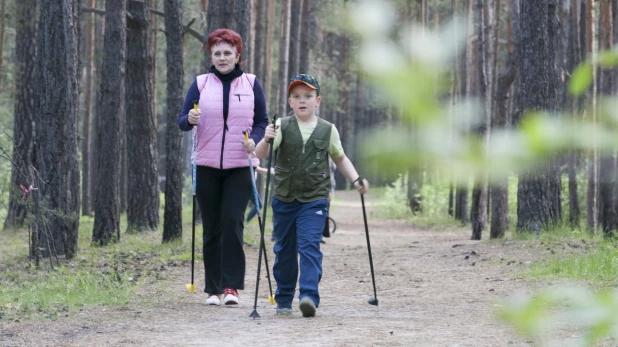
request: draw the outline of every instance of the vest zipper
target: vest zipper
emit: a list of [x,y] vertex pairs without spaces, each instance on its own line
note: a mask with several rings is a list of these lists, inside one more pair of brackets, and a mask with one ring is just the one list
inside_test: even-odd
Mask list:
[[222,143],[220,159],[220,169],[223,169],[223,156],[224,152],[225,140],[227,129],[227,124],[225,120],[224,122],[224,126],[222,139]]
[[302,150],[302,154],[305,154],[305,144],[303,144]]

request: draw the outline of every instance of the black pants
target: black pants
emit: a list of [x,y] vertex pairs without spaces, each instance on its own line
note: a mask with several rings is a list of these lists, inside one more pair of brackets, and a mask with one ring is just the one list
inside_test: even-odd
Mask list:
[[205,293],[218,294],[223,293],[223,288],[244,289],[245,265],[245,257],[243,247],[244,214],[253,191],[249,167],[223,170],[197,166],[197,176],[196,195],[201,213],[203,225],[203,249],[205,273]]

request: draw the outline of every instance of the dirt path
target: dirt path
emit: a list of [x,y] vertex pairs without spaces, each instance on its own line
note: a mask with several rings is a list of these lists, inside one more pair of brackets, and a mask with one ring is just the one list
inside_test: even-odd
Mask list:
[[[469,241],[469,231],[446,231],[442,232],[418,230],[397,221],[370,220],[370,232],[380,307],[368,305],[367,300],[373,295],[360,202],[356,193],[337,194],[339,200],[331,208],[338,225],[337,233],[322,247],[324,254],[324,273],[320,287],[322,302],[315,318],[303,318],[294,303],[294,315],[286,317],[276,317],[274,307],[267,302],[268,286],[262,279],[257,311],[262,318],[254,321],[247,316],[252,312],[256,270],[257,248],[247,247],[247,267],[246,289],[241,295],[241,304],[235,307],[203,305],[205,294],[188,295],[184,287],[189,269],[180,267],[173,275],[178,277],[173,286],[163,288],[153,283],[151,291],[139,294],[156,298],[157,303],[151,307],[89,308],[53,322],[38,323],[32,322],[3,323],[0,327],[0,346],[294,346],[530,346],[510,329],[494,320],[492,308],[495,300],[525,287],[525,283],[513,277],[513,272],[538,255],[533,249],[515,245]],[[203,286],[200,275],[196,286]],[[271,252],[269,259],[271,267],[274,257]]]

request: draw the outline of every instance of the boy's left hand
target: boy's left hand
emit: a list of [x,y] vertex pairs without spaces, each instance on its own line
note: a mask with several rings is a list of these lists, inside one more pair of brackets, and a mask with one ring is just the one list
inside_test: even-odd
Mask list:
[[366,194],[369,188],[369,184],[367,180],[366,179],[362,179],[363,183],[362,184],[359,182],[358,181],[354,183],[354,185],[360,194]]

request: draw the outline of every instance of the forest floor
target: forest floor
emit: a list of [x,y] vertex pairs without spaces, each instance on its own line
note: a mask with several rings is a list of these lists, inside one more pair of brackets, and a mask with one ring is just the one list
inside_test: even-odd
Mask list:
[[[199,290],[203,285],[203,268],[200,261],[196,266],[198,294],[190,295],[185,288],[190,272],[188,265],[169,269],[169,285],[161,286],[155,282],[139,293],[140,301],[120,307],[88,307],[52,321],[0,322],[0,346],[336,346],[531,346],[532,342],[519,337],[512,328],[496,319],[494,309],[501,299],[520,291],[529,292],[539,285],[535,281],[517,277],[531,262],[547,255],[549,251],[534,242],[518,241],[470,241],[470,230],[437,231],[414,227],[397,220],[376,220],[370,217],[369,226],[379,303],[377,307],[366,304],[373,292],[360,201],[355,192],[337,192],[337,199],[331,206],[331,215],[337,222],[337,232],[322,245],[324,255],[324,271],[320,286],[321,304],[314,318],[303,318],[294,302],[294,313],[290,316],[275,316],[275,307],[268,303],[268,282],[262,276],[257,311],[262,318],[254,320],[248,317],[253,310],[257,252],[257,247],[246,246],[247,266],[245,290],[241,292],[241,304],[234,306],[204,306],[206,295]],[[269,242],[269,266],[273,262],[272,246]],[[369,212],[373,209],[370,195],[367,200]]]

